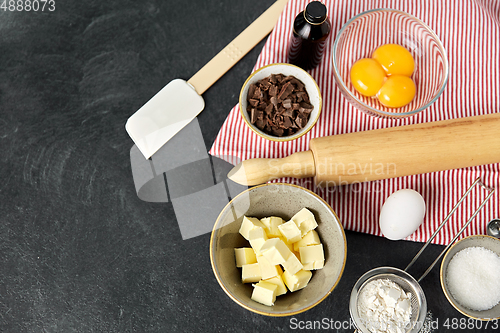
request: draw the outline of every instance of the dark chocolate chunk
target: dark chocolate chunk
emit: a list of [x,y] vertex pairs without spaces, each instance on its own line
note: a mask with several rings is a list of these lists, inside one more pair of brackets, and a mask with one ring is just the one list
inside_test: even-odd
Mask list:
[[292,122],[291,117],[287,116],[285,116],[284,119],[283,123],[283,127],[286,129],[290,128],[292,126]]
[[307,123],[307,119],[301,114],[300,113],[296,119],[295,118],[295,123],[296,123],[298,127],[302,129],[306,124]]
[[265,111],[268,115],[271,114],[274,108],[274,105],[271,103],[267,105],[265,109]]
[[260,81],[260,86],[259,84],[260,88],[264,91],[267,91],[272,85],[270,81],[269,83],[269,78],[266,78]]
[[257,119],[256,124],[256,125],[259,129],[264,130],[266,123],[267,122],[263,119]]
[[294,77],[292,77],[292,79],[290,81],[294,86],[297,91],[303,91],[305,89],[303,83],[299,80]]
[[299,112],[305,114],[310,114],[314,108],[311,104],[305,102],[302,102],[300,103]]
[[306,93],[303,93],[302,97],[303,101],[308,103],[310,102],[309,97],[310,96]]
[[282,101],[289,96],[288,95],[292,92],[294,88],[291,84],[290,82],[286,82],[281,89],[279,95],[278,93],[278,98],[281,102]]
[[257,86],[254,90],[254,92],[252,96],[251,97],[251,98],[260,100],[262,96],[262,93],[260,88],[258,87]]
[[270,100],[271,104],[275,106],[277,109],[278,103],[278,98],[273,96],[273,97],[270,98]]
[[249,87],[248,93],[248,97],[251,98],[254,96],[254,91],[255,93],[256,86],[255,84],[251,84]]
[[277,96],[278,92],[278,87],[276,85],[272,85],[269,89],[269,95],[274,97]]
[[292,108],[292,104],[290,99],[285,99],[282,104],[284,108],[288,109]]
[[256,110],[255,108],[252,108],[250,113],[251,117],[251,123],[253,124],[255,123],[257,119]]
[[257,110],[256,112],[256,116],[259,121],[260,118],[260,120],[264,119],[264,112],[260,110]]
[[250,99],[249,98],[248,102],[252,107],[256,107],[259,103],[259,100],[257,99],[252,99],[254,98]]
[[272,127],[272,133],[275,135],[280,137],[283,136],[284,132],[284,129],[279,127]]
[[283,113],[283,115],[291,118],[294,118],[294,110],[292,109],[286,109]]

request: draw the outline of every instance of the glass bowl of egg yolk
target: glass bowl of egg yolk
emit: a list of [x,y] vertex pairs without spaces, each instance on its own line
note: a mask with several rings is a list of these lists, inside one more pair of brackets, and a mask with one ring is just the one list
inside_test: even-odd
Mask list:
[[374,9],[359,14],[349,20],[338,33],[333,46],[333,63],[335,80],[344,97],[356,108],[370,115],[388,118],[400,118],[410,116],[428,108],[440,97],[448,81],[449,70],[446,52],[436,34],[422,21],[404,12],[392,9]]

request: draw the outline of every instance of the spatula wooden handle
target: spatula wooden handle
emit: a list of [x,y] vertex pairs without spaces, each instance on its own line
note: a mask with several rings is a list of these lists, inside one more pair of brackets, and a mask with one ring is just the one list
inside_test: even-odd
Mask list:
[[500,113],[493,114],[375,130],[338,135],[312,139],[310,143],[310,151],[295,153],[283,159],[264,159],[246,160],[232,170],[228,176],[233,181],[246,185],[255,185],[285,176],[299,178],[315,176],[316,186],[325,187],[397,177],[495,163],[500,163]]
[[195,89],[200,96],[204,92],[234,65],[267,35],[271,32],[274,27],[288,0],[278,0],[272,5],[251,24],[213,58],[192,77],[188,81]]

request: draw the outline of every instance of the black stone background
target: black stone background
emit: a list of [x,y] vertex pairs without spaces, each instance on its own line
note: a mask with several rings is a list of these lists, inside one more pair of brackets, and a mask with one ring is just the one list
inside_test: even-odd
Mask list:
[[[188,79],[274,1],[191,0],[97,1],[56,0],[55,12],[12,12],[0,10],[0,332],[292,332],[291,318],[271,318],[251,313],[234,303],[220,288],[213,274],[209,259],[209,234],[182,241],[171,203],[146,203],[137,198],[132,178],[129,155],[132,142],[124,128],[126,120],[169,81],[176,78]],[[294,317],[298,321],[330,320],[344,322],[349,320],[348,304],[351,289],[357,279],[369,269],[383,265],[404,268],[421,246],[417,243],[390,240],[347,231],[348,257],[342,280],[332,294],[316,307]],[[236,104],[241,86],[251,70],[263,46],[264,40],[203,95],[206,106],[199,119],[206,146],[210,147],[230,109]],[[437,266],[422,282],[434,319],[439,320],[440,332],[449,331],[443,325],[446,319],[464,318],[447,303],[439,284],[439,270]],[[415,267],[416,276],[441,252],[442,246],[430,246]],[[332,330],[350,333],[353,329]]]

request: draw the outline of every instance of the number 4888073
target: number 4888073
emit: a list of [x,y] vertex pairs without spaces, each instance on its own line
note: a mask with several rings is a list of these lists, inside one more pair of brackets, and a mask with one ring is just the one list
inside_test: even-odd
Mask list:
[[55,0],[3,0],[0,6],[0,10],[13,12],[16,11],[20,12],[21,11],[27,11],[25,12],[33,11],[38,12],[51,11],[51,12],[55,11]]

